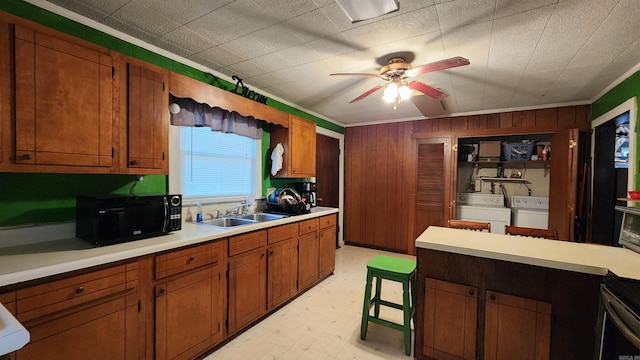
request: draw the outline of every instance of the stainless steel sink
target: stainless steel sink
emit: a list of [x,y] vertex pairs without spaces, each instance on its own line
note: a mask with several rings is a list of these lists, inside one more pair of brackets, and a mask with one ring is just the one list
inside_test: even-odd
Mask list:
[[244,225],[254,224],[257,222],[249,219],[230,217],[226,218],[222,218],[210,220],[203,221],[202,224],[220,227],[232,227]]
[[257,222],[261,222],[280,219],[287,217],[286,215],[282,215],[263,213],[253,213],[255,214],[251,214],[238,217],[238,219],[247,219],[252,220]]

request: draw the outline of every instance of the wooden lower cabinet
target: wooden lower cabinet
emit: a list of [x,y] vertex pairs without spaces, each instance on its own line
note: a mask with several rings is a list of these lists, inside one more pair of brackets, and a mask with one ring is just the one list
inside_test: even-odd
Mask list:
[[298,241],[299,251],[298,287],[298,290],[302,290],[308,287],[318,280],[319,247],[319,241],[317,232],[313,232],[300,236]]
[[230,254],[243,250],[238,255],[230,256],[228,262],[228,334],[232,334],[255,321],[266,313],[267,290],[265,244],[266,246],[266,231],[259,231],[252,233],[230,238],[229,243]]
[[551,304],[526,298],[509,295],[487,290],[485,310],[485,329],[484,358],[488,360],[495,359],[550,359]]
[[128,308],[125,305],[125,298],[121,297],[98,305],[92,306],[77,312],[58,318],[54,318],[35,325],[25,324],[30,333],[31,338],[29,343],[16,353],[16,360],[36,360],[49,359],[53,360],[118,359],[138,359],[137,354],[129,354],[126,341],[127,335],[126,331],[128,318],[137,316],[137,304]]
[[423,347],[422,352],[425,356],[436,359],[475,359],[476,347],[476,332],[478,299],[477,288],[430,278],[425,278],[424,324]]
[[220,267],[208,267],[201,270],[197,270],[179,278],[156,286],[156,298],[155,302],[156,310],[156,359],[192,359],[223,340],[225,280]]
[[296,294],[297,290],[298,254],[296,238],[270,245],[267,249],[267,312],[280,305],[291,298]]
[[141,320],[139,309],[139,298],[136,290],[138,283],[138,271],[137,262],[115,266],[47,282],[17,290],[14,310],[16,317],[30,333],[30,342],[15,353],[14,359],[27,360],[50,359],[54,360],[107,359],[141,359],[144,355],[144,343],[139,332],[139,324]]
[[335,268],[336,235],[336,226],[331,227],[320,230],[319,235],[319,254],[318,277],[322,278],[334,272]]

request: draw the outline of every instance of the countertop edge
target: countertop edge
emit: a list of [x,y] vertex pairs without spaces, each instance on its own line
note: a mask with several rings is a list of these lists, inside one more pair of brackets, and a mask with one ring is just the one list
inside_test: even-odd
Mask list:
[[[36,252],[25,254],[0,255],[0,287],[18,284],[24,282],[121,261],[210,241],[290,223],[302,221],[340,212],[338,208],[314,208],[311,213],[258,223],[230,229],[217,228],[193,223],[185,223],[182,230],[162,236],[107,246],[65,250]],[[29,248],[45,247],[63,242],[76,243],[87,246],[82,240],[73,238],[33,244],[28,244]]]
[[628,249],[601,245],[531,238],[455,229],[435,226],[430,226],[416,239],[415,244],[417,248],[427,249],[531,265],[594,275],[604,276],[610,271],[622,277],[640,280],[640,255],[635,253]]

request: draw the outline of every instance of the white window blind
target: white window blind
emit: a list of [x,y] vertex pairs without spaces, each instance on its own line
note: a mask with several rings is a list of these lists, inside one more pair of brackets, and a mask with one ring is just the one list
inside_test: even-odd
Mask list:
[[256,156],[256,140],[238,135],[211,131],[210,127],[179,127],[180,191],[185,198],[222,198],[240,196],[251,197],[255,188],[256,168],[255,164]]

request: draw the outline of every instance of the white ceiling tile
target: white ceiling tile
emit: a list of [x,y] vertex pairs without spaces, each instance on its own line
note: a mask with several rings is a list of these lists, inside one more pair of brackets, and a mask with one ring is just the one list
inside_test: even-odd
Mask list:
[[135,28],[140,30],[155,37],[159,37],[177,29],[180,25],[151,8],[147,7],[135,2],[130,2],[114,12],[110,17],[123,23],[131,24],[131,23],[135,24]]
[[558,0],[530,0],[524,1],[502,0],[498,0],[495,15],[496,19],[497,19],[517,14],[521,14],[532,10],[541,8],[546,7],[549,5],[556,5],[558,2]]
[[145,42],[150,42],[159,36],[148,33],[142,30],[136,25],[135,27],[129,23],[121,21],[112,17],[107,17],[101,22],[111,28],[134,37]]
[[276,53],[271,53],[252,59],[254,63],[270,71],[279,70],[295,66],[287,60]]
[[220,45],[221,47],[246,58],[250,59],[262,56],[273,52],[271,49],[253,37],[249,36],[243,36]]
[[[180,1],[152,0],[132,0],[143,6],[153,9],[164,16],[181,25],[186,24],[210,12],[220,8],[232,2],[234,0],[202,0]],[[112,1],[101,1],[105,3],[109,3]]]
[[51,0],[50,2],[61,7],[76,13],[78,13],[90,19],[98,21],[102,21],[121,6],[122,6],[128,1],[116,2],[118,1],[109,2],[97,1],[89,1],[85,2],[77,0]]
[[496,0],[456,0],[436,5],[440,24],[440,28],[444,30],[454,28],[462,27],[478,23],[493,21],[496,4]]
[[215,46],[217,47],[210,48],[196,54],[199,57],[203,58],[207,58],[217,64],[221,66],[226,66],[237,63],[247,60],[239,55],[229,51],[220,46]]
[[286,59],[290,63],[295,65],[299,65],[304,64],[322,59],[323,56],[317,52],[310,46],[305,44],[295,47],[290,47],[277,52],[278,55]]
[[[227,66],[226,69],[232,74],[242,79],[249,78],[265,72],[265,69],[257,65],[250,60],[237,63]],[[226,71],[222,71],[226,73]]]
[[132,0],[114,0],[110,1],[98,0],[51,0],[50,2],[75,12],[86,15],[85,11],[92,13],[97,13],[110,15],[131,1]]
[[174,46],[185,50],[189,53],[198,53],[215,46],[214,43],[185,27],[180,27],[175,30],[168,33],[152,42],[153,44],[159,43],[158,40],[167,43],[174,44]]
[[288,20],[280,25],[291,30],[302,43],[308,42],[338,33],[339,33],[339,29],[335,25],[324,13],[320,8],[315,10]]

